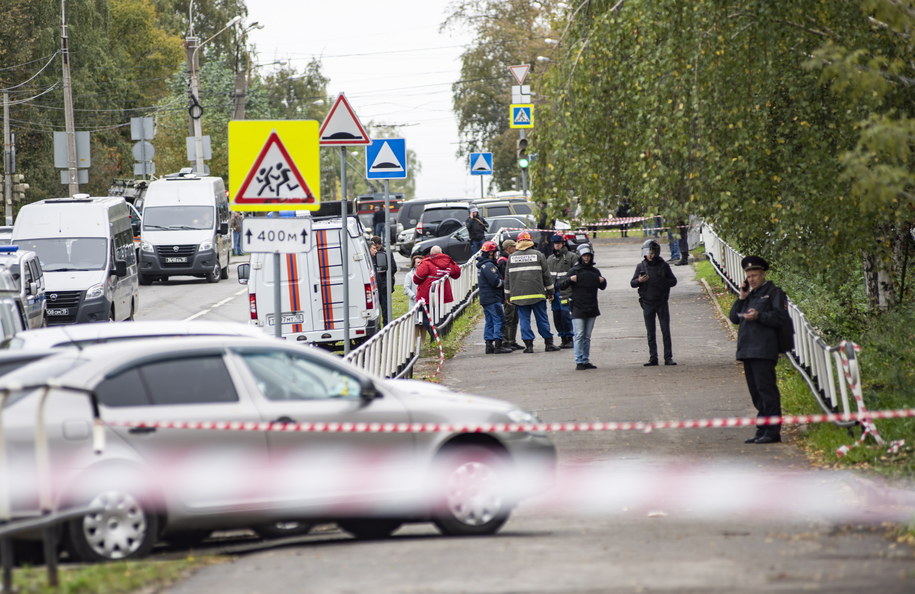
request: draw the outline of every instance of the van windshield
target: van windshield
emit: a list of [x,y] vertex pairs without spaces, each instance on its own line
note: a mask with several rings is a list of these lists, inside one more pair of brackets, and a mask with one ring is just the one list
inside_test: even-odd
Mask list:
[[37,239],[17,239],[14,243],[24,250],[36,252],[45,272],[97,270],[102,270],[106,268],[108,256],[108,242],[106,238],[93,237],[89,238],[59,238]]
[[209,230],[214,228],[214,207],[202,205],[200,206],[167,206],[155,207],[147,206],[143,213],[143,229],[156,230]]

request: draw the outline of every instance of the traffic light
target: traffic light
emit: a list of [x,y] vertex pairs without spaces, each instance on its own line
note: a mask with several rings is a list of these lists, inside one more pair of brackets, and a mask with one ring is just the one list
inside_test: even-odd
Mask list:
[[517,154],[518,164],[520,168],[525,169],[529,166],[529,160],[527,152],[528,139],[524,138],[520,138],[517,142]]
[[24,183],[24,174],[12,174],[12,198],[13,202],[24,202],[25,198],[25,191],[29,189],[29,184]]

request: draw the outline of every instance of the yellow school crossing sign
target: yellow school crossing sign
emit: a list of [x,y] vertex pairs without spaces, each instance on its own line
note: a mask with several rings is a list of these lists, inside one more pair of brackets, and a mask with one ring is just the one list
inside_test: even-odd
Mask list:
[[306,120],[275,121],[239,120],[229,122],[228,138],[229,144],[229,187],[230,209],[241,211],[318,210],[320,201],[320,166],[318,133],[319,122]]

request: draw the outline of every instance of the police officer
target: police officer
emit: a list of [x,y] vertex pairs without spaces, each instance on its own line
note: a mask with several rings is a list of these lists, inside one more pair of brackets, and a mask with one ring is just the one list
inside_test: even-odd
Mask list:
[[[730,310],[729,319],[735,324],[739,324],[736,358],[743,362],[746,380],[753,404],[758,411],[757,418],[781,415],[780,393],[776,382],[776,365],[779,353],[778,328],[787,321],[789,315],[787,311],[787,297],[782,290],[765,278],[770,265],[762,257],[748,256],[742,259],[741,266],[745,272],[746,280],[740,288],[738,298]],[[780,425],[758,425],[756,435],[744,443],[764,444],[781,442]]]

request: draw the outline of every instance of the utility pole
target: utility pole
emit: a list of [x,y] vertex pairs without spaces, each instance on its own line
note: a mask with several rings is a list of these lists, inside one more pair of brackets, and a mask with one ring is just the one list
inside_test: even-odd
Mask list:
[[[233,116],[234,120],[245,120],[246,98],[246,93],[248,85],[248,78],[251,72],[251,61],[245,45],[247,33],[252,30],[259,29],[263,29],[264,26],[255,21],[243,29],[240,35],[240,39],[236,45],[235,58],[235,80],[233,96],[234,105]],[[242,57],[241,51],[244,53],[244,68],[241,67]]]
[[204,175],[204,160],[201,117],[203,112],[203,108],[199,101],[198,47],[199,38],[193,35],[193,21],[191,21],[191,27],[189,35],[186,39],[186,50],[189,67],[190,89],[189,105],[188,110],[191,126],[191,134],[194,138],[195,154],[195,172],[199,175]]
[[61,54],[62,60],[63,82],[65,128],[67,139],[68,187],[69,195],[73,196],[79,192],[77,164],[77,154],[72,94],[72,88],[68,47],[68,37],[65,10],[65,0],[61,0]]
[[11,136],[9,122],[9,95],[8,91],[4,90],[3,95],[3,127],[4,159],[4,185],[5,225],[10,227],[13,223],[12,210],[12,175],[14,172],[14,168]]

